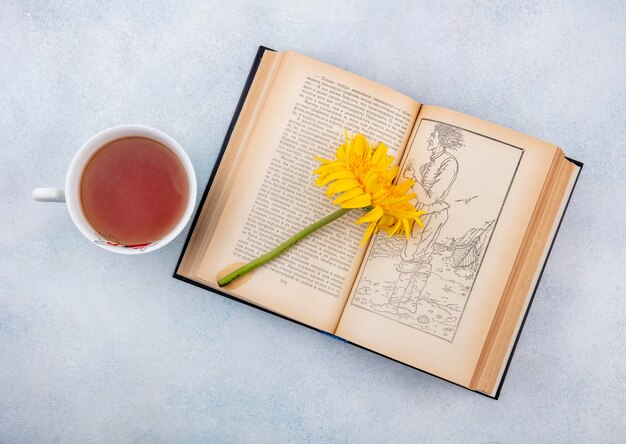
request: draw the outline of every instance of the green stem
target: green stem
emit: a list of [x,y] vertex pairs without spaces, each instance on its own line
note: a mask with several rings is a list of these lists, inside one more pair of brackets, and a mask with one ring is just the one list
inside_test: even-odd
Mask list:
[[346,208],[341,208],[303,229],[272,250],[255,259],[229,274],[218,281],[218,285],[222,287],[260,266],[272,260],[293,246],[303,238],[320,228],[334,221],[351,210]]

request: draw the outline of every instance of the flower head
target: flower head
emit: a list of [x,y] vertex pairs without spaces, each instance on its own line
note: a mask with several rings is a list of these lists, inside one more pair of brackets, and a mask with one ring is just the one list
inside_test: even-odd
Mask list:
[[319,176],[315,183],[319,187],[327,185],[326,195],[330,199],[334,197],[333,203],[344,208],[365,208],[368,212],[355,223],[370,223],[362,240],[362,245],[374,234],[382,229],[390,236],[403,231],[408,239],[414,222],[423,225],[419,217],[425,212],[417,211],[409,201],[415,197],[415,193],[407,193],[414,184],[413,180],[398,181],[395,185],[393,182],[399,171],[399,166],[391,167],[393,156],[387,156],[387,146],[380,142],[376,148],[360,133],[350,138],[346,133],[346,142],[337,148],[335,160],[315,157],[323,164],[313,172]]

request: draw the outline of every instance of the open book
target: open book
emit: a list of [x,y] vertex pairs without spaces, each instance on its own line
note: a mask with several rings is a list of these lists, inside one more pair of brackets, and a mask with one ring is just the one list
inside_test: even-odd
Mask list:
[[[559,147],[457,112],[422,104],[409,97],[361,77],[294,52],[275,52],[261,47],[174,276],[340,337],[360,346],[481,393],[496,397],[549,250],[582,165],[566,158]],[[356,209],[300,242],[277,259],[220,289],[216,281],[242,264],[274,248],[297,231],[337,209],[314,184],[315,156],[333,158],[336,147],[344,141],[344,129],[352,133],[362,132],[371,142],[384,142],[400,167],[402,177],[415,179],[416,208],[423,211],[424,228],[414,225],[410,238],[379,233],[363,246],[359,246],[365,227],[353,222],[363,214]]]

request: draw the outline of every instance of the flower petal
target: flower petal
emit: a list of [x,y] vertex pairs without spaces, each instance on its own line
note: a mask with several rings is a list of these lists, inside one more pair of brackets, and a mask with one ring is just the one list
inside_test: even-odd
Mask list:
[[359,181],[354,178],[347,179],[341,179],[334,182],[330,184],[326,192],[327,196],[331,196],[340,192],[343,192],[357,187],[361,189],[361,185]]
[[408,219],[403,218],[401,219],[403,224],[406,237],[406,239],[409,239],[411,230],[411,225],[408,220]]
[[353,172],[349,171],[345,170],[347,171],[341,171],[335,172],[323,177],[320,177],[317,182],[319,182],[321,187],[335,180],[342,179],[346,179],[353,178],[355,177]]
[[386,205],[392,205],[397,204],[408,201],[414,198],[416,194],[409,194],[411,195],[406,195],[398,197],[392,198],[391,197],[381,200],[380,203]]
[[374,208],[354,223],[359,224],[370,222],[375,222],[379,220],[384,214],[384,213],[383,209],[379,206],[375,206]]
[[345,201],[349,200],[364,194],[362,189],[358,188],[354,188],[345,192],[340,196],[335,199],[332,203],[336,205],[340,205]]
[[398,193],[403,194],[407,192],[414,184],[415,180],[411,179],[409,179],[399,183],[396,185],[396,189]]
[[339,205],[343,208],[362,208],[371,205],[371,196],[368,194],[362,194],[358,196],[343,202]]
[[368,146],[367,139],[360,133],[356,135],[352,144],[352,148],[355,155],[359,157],[367,157],[367,151],[369,151],[371,156],[371,150],[368,150]]
[[377,164],[383,159],[387,156],[387,147],[384,143],[380,142],[372,156],[371,162],[374,164]]
[[324,164],[330,164],[335,162],[337,161],[328,159],[318,156],[312,156],[321,163]]
[[376,228],[376,225],[373,221],[368,227],[364,234],[364,235],[361,241],[360,245],[364,245],[370,238],[374,232]]

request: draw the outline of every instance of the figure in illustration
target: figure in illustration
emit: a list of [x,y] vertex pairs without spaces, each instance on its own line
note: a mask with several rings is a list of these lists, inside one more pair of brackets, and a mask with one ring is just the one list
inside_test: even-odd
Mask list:
[[[365,265],[358,279],[350,304],[400,326],[411,328],[448,342],[453,343],[482,265],[523,153],[522,149],[458,127],[423,118],[418,129],[415,144],[411,148],[416,156],[408,159],[402,169],[402,175],[415,181],[412,188],[416,195],[415,207],[425,213],[422,217],[424,227],[414,225],[408,239],[377,235],[364,261]],[[491,174],[483,179],[486,167],[497,159],[503,166],[505,157],[508,170],[498,176]]]
[[387,301],[374,307],[378,311],[396,314],[403,309],[414,315],[417,311],[418,302],[431,272],[432,253],[441,229],[447,221],[449,204],[445,200],[457,176],[458,162],[451,152],[465,146],[462,130],[456,127],[440,123],[435,126],[429,138],[427,149],[431,152],[430,161],[420,167],[418,177],[410,160],[403,174],[406,178],[416,180],[413,189],[418,198],[417,209],[425,212],[422,218],[424,228],[415,223],[410,236],[401,252],[401,261],[397,268],[399,276]]

